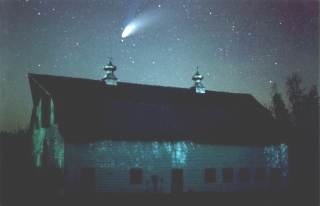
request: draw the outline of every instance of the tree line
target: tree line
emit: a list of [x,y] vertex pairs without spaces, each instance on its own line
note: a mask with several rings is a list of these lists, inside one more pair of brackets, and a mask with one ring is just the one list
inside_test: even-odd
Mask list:
[[319,125],[319,96],[318,91],[316,85],[312,85],[310,89],[308,90],[302,87],[302,79],[297,73],[293,73],[292,75],[288,77],[286,83],[287,91],[287,95],[289,102],[288,109],[285,104],[281,94],[278,90],[276,84],[273,85],[272,92],[272,100],[271,111],[273,114],[275,120],[282,130],[287,132],[291,129],[298,130],[305,133],[305,134],[310,133],[311,135],[315,135],[318,133]]
[[312,85],[310,89],[303,88],[302,83],[302,78],[296,73],[294,73],[287,78],[286,85],[288,101],[288,108],[285,104],[281,94],[278,90],[276,85],[273,86],[272,91],[272,100],[271,111],[274,117],[276,123],[278,135],[285,136],[289,145],[289,176],[290,184],[289,188],[291,189],[298,201],[300,200],[301,205],[318,205],[319,201],[319,119],[319,96],[316,84]]

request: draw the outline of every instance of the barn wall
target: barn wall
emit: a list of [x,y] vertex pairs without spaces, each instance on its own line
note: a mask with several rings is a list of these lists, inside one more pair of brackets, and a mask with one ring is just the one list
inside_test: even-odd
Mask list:
[[[35,167],[48,167],[63,168],[64,164],[64,141],[58,129],[58,127],[55,121],[55,116],[54,103],[51,98],[47,97],[47,104],[43,104],[42,98],[40,99],[34,110],[34,116],[32,124],[31,122],[32,130],[33,152],[33,159]],[[43,108],[46,107],[46,109]]]
[[[171,192],[171,172],[172,168],[179,168],[183,169],[183,176],[184,182],[183,191],[236,191],[255,188],[268,188],[272,186],[269,180],[258,184],[254,179],[255,168],[259,167],[266,168],[267,176],[272,168],[280,168],[282,173],[281,185],[285,187],[287,179],[287,154],[285,145],[263,147],[223,145],[208,145],[196,144],[187,141],[171,142],[137,142],[115,141],[102,141],[90,144],[65,144],[65,176],[66,190],[74,190],[79,187],[80,173],[81,168],[91,167],[95,169],[95,177],[96,185],[95,190],[101,192],[139,192],[152,191],[151,175],[159,175],[163,181],[159,189],[163,192]],[[130,168],[142,168],[143,172],[143,182],[139,185],[133,185],[129,183],[129,172]],[[215,168],[217,173],[217,182],[208,184],[204,182],[204,168]],[[222,168],[234,168],[234,183],[223,183],[222,174]],[[238,174],[241,167],[249,168],[251,173],[250,181],[246,183],[240,183]]]

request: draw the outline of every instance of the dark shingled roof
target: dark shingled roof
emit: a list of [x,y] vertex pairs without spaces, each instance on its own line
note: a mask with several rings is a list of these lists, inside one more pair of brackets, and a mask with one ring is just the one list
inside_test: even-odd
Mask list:
[[103,139],[176,141],[177,140],[190,140],[201,143],[224,144],[262,144],[277,143],[281,141],[274,133],[273,121],[270,113],[249,94],[242,94],[208,91],[204,94],[196,94],[193,89],[153,86],[119,82],[117,86],[106,86],[103,81],[86,79],[53,76],[49,75],[29,74],[29,78],[33,101],[36,106],[40,98],[52,98],[55,104],[56,118],[60,132],[67,141],[76,142],[87,142]]

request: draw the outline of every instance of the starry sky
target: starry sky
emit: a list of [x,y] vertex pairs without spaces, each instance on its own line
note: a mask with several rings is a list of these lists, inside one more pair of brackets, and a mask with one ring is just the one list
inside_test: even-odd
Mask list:
[[[108,61],[108,57],[113,57],[113,62],[118,68],[116,75],[120,81],[127,82],[188,88],[192,86],[191,78],[198,65],[200,73],[205,77],[203,83],[208,90],[244,93],[251,93],[261,104],[270,105],[271,84],[277,83],[279,90],[285,95],[285,80],[292,72],[296,72],[302,76],[306,88],[318,83],[319,53],[319,3],[315,0],[58,0],[0,0],[0,130],[11,130],[28,126],[32,108],[32,102],[27,77],[27,73],[36,73],[69,76],[93,79],[102,79],[104,75],[102,68]],[[123,39],[121,35],[126,25],[141,20],[141,25],[134,33]]]

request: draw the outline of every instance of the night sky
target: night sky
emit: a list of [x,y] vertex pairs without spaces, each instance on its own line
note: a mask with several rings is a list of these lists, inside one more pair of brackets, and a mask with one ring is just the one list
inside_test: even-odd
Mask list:
[[[303,78],[306,88],[318,83],[319,54],[318,19],[319,13],[317,0],[144,0],[75,0],[71,1],[53,0],[0,0],[0,130],[10,130],[27,126],[30,120],[32,101],[27,78],[28,73],[39,73],[95,79],[102,79],[104,75],[102,68],[108,61],[108,57],[113,57],[113,63],[118,66],[116,74],[120,81],[147,84],[189,88],[192,84],[191,78],[197,65],[204,78],[204,84],[208,90],[247,93],[253,94],[261,104],[270,105],[271,84],[276,83],[285,97],[285,80],[293,72],[298,72]],[[123,39],[121,35],[125,27],[133,23],[138,25],[135,32]]]

